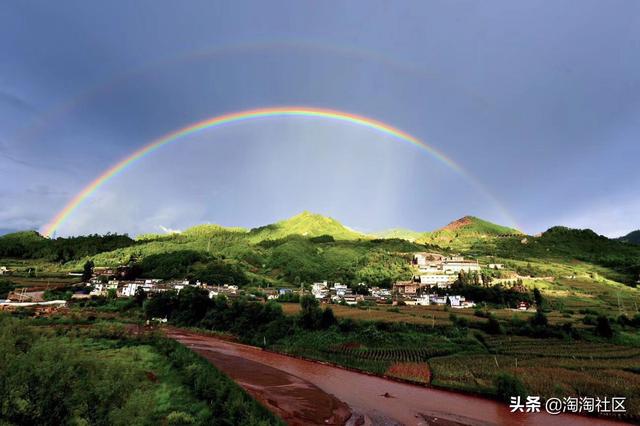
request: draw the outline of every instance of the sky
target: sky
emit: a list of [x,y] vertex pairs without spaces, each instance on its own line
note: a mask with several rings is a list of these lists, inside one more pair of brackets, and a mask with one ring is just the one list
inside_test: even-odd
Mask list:
[[72,198],[108,168],[155,139],[201,120],[241,110],[292,105],[331,109],[372,118],[409,133],[460,165],[463,175],[426,151],[368,128],[334,120],[299,117],[264,118],[206,130],[181,138],[142,158],[98,188],[71,213],[55,232],[59,236],[111,232],[135,234],[179,230],[201,223],[256,227],[308,210],[334,217],[352,228],[367,232],[400,227],[423,231],[436,229],[461,216],[473,215],[534,234],[556,225],[584,228],[615,238],[640,226],[640,1],[414,1],[291,1],[177,2],[159,1],[26,1],[0,2],[0,233],[44,227]]

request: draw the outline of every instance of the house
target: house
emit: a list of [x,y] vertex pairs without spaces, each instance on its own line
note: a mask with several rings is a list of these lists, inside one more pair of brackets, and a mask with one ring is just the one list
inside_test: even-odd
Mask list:
[[420,284],[432,286],[436,286],[440,288],[448,288],[455,280],[455,276],[450,274],[425,274],[418,277]]
[[361,295],[348,295],[342,298],[347,305],[355,305],[360,301],[364,301],[364,297]]
[[279,289],[278,290],[278,295],[281,296],[292,293],[292,289],[288,288],[281,288]]
[[488,264],[488,268],[491,269],[500,270],[504,269],[504,265],[503,264],[499,264],[491,263],[492,264]]
[[126,297],[133,297],[136,293],[139,287],[140,288],[144,288],[143,285],[134,283],[129,283],[124,286],[121,291],[121,296]]
[[328,285],[326,281],[322,282],[320,282],[312,284],[311,294],[312,293],[316,299],[324,299],[329,293]]
[[415,303],[417,305],[423,306],[427,306],[431,304],[430,301],[430,296],[428,295],[422,295],[418,297],[417,296]]
[[94,267],[93,269],[92,278],[96,278],[104,276],[109,277],[113,276],[117,274],[117,270],[116,268],[106,267]]
[[388,289],[384,289],[377,287],[373,287],[369,290],[371,295],[379,300],[382,299],[388,299],[392,297],[392,292]]
[[519,301],[518,308],[516,309],[524,311],[528,310],[530,305],[525,301],[521,301],[520,303]]
[[411,281],[403,281],[405,282],[400,281],[393,284],[393,292],[397,293],[401,295],[415,295],[420,287],[420,283],[418,283]]
[[418,266],[423,266],[433,262],[441,262],[445,256],[435,253],[430,253],[425,252],[421,253],[414,253],[412,263]]
[[10,275],[12,274],[12,270],[11,270],[5,266],[1,266],[0,269],[0,275]]
[[480,271],[480,266],[477,261],[466,260],[461,256],[452,256],[447,258],[443,261],[442,268],[445,273],[453,274],[457,274],[463,271],[465,272]]
[[434,295],[430,295],[430,301],[432,304],[443,305],[447,304],[447,299],[449,302],[451,307],[465,307],[466,301],[465,296],[455,295],[448,295],[442,296]]
[[347,292],[349,287],[345,284],[338,283],[334,283],[333,288],[332,286],[331,291],[335,294],[340,296],[344,296]]

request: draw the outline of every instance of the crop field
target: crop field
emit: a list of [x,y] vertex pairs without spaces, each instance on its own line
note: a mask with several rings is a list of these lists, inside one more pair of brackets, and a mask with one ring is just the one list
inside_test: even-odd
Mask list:
[[430,383],[430,370],[427,363],[411,362],[402,362],[393,364],[386,370],[385,375],[386,375],[417,382],[426,383]]
[[[403,322],[413,324],[419,324],[431,326],[452,326],[450,315],[454,314],[460,318],[464,318],[471,323],[482,324],[486,323],[487,319],[476,316],[474,309],[452,309],[448,311],[442,306],[394,306],[380,305],[373,307],[362,308],[339,305],[330,305],[336,316],[340,318],[350,318],[356,320],[395,322]],[[553,311],[547,314],[550,325],[560,325],[571,320],[575,328],[582,328],[587,327],[581,322],[584,315],[575,310],[572,314],[564,314],[558,311]],[[509,321],[513,318],[525,321],[534,315],[534,311],[521,311],[510,309],[490,309],[488,310],[500,320]],[[284,303],[282,307],[285,314],[294,315],[300,311],[300,304]]]
[[354,348],[342,346],[326,349],[326,353],[337,354],[341,356],[366,360],[394,362],[415,362],[413,363],[425,362],[431,357],[453,353],[458,347],[452,344],[447,346],[412,348]]
[[497,374],[504,372],[512,374],[521,380],[529,393],[546,397],[615,395],[627,397],[629,402],[627,408],[635,416],[640,415],[640,372],[640,348],[596,342],[567,342],[555,339],[542,340],[524,337],[486,336],[485,341],[490,353],[459,354],[428,359],[433,373],[432,384],[459,389],[491,391],[493,381]]

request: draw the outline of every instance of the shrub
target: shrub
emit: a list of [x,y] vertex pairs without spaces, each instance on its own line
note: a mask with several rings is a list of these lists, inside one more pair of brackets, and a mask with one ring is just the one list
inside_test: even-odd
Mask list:
[[496,394],[499,399],[505,402],[509,402],[511,397],[514,396],[526,397],[526,388],[519,378],[506,373],[501,373],[494,378],[494,385],[496,389]]
[[489,316],[488,322],[486,326],[486,331],[487,333],[496,335],[497,334],[503,334],[504,332],[503,328],[499,322],[495,317],[496,316],[490,315],[492,316]]
[[613,330],[610,323],[609,318],[603,315],[602,315],[597,318],[597,322],[595,331],[597,335],[604,337],[609,339],[613,337]]

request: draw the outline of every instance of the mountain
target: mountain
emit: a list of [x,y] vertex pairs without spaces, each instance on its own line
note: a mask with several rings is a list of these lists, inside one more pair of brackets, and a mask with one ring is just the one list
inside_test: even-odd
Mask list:
[[617,238],[618,241],[635,244],[640,244],[640,230],[635,230],[637,231],[633,231],[626,235],[622,237]]
[[492,223],[473,216],[466,216],[450,223],[444,227],[433,232],[434,235],[443,234],[472,235],[478,235],[493,236],[511,234],[522,234],[521,231],[508,227]]
[[506,235],[524,235],[518,230],[486,221],[473,216],[466,216],[452,222],[436,231],[424,233],[417,241],[422,243],[435,244],[460,250],[469,248],[480,240],[484,240]]
[[414,241],[420,238],[423,234],[422,232],[414,231],[409,229],[399,228],[390,229],[373,233],[369,235],[377,238],[390,239],[403,239],[409,241]]
[[368,238],[363,234],[359,233],[348,228],[335,219],[306,211],[288,219],[264,226],[252,229],[249,233],[251,239],[255,241],[264,240],[273,240],[283,238],[289,235],[299,235],[307,237],[316,237],[324,235],[330,235],[337,240],[354,240]]

